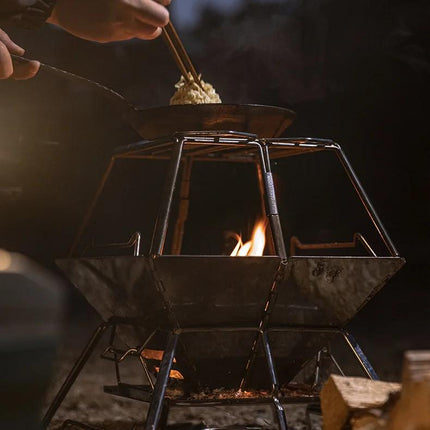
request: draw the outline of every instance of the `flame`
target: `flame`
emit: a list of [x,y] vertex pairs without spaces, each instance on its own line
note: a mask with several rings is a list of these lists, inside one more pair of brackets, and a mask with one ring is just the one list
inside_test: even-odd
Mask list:
[[235,236],[237,243],[235,247],[230,256],[262,256],[265,247],[266,239],[265,240],[266,220],[257,221],[254,227],[251,240],[243,244],[242,237],[239,235],[235,234]]

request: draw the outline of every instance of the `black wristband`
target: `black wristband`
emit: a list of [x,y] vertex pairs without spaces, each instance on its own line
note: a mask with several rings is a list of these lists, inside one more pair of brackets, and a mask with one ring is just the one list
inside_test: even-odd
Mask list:
[[30,29],[35,29],[41,27],[50,16],[53,10],[57,0],[37,0],[34,4],[26,8],[22,13],[19,20],[19,25],[25,28]]

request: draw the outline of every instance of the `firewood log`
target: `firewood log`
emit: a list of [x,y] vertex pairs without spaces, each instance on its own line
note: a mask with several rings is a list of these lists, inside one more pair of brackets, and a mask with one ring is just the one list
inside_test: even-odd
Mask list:
[[377,381],[373,381],[365,378],[351,377],[344,377],[336,375],[331,375],[321,390],[321,404],[324,430],[342,430],[345,425],[349,423],[350,418],[355,411],[364,411],[372,409],[376,409],[384,405],[389,397],[390,393],[399,391],[401,387],[400,384]]

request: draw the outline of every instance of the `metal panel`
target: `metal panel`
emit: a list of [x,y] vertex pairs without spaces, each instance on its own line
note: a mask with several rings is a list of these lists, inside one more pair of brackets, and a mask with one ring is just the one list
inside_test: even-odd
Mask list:
[[297,257],[288,258],[288,274],[279,288],[277,303],[271,319],[271,325],[295,324],[343,326],[350,321],[367,301],[382,288],[385,283],[404,265],[404,259],[397,257]]
[[[137,318],[143,326],[139,329],[123,328],[118,332],[129,346],[141,345],[154,328],[243,326],[258,327],[272,283],[278,271],[280,260],[278,256],[254,257],[203,256],[160,256],[155,258],[139,257],[110,257],[60,261],[57,263],[104,319],[116,316]],[[284,280],[278,286],[278,298],[268,327],[296,324],[314,326],[344,326],[404,263],[403,259],[395,257],[289,257]],[[238,386],[256,333],[249,332],[218,331],[182,334],[176,355],[179,371],[185,362],[184,375],[188,375],[202,387],[219,388],[234,388]],[[329,335],[318,333],[314,334],[271,332],[269,337],[281,385],[287,383],[328,339]],[[247,388],[261,388],[267,380],[266,365],[260,350]],[[194,371],[190,375],[190,364]]]
[[70,280],[81,292],[105,321],[114,316],[139,319],[140,328],[120,327],[118,333],[126,344],[130,347],[143,344],[148,335],[157,327],[169,326],[167,316],[163,309],[163,302],[162,297],[157,290],[153,281],[148,258],[140,257],[122,256],[118,257],[88,258],[58,260],[57,264]]
[[[154,259],[155,277],[162,286],[164,298],[179,327],[189,327],[204,326],[208,327],[235,326],[245,326],[258,327],[271,287],[281,261],[278,256],[255,257],[202,256],[161,256]],[[238,388],[256,332],[218,332],[185,333],[180,336],[180,343],[187,356],[185,358],[179,350],[176,355],[179,365],[184,361],[191,361],[194,369],[193,379],[199,383],[201,388]]]
[[279,257],[240,257],[234,258],[227,256],[162,256],[154,259],[155,273],[164,288],[164,297],[169,304],[180,327],[199,326],[242,325],[258,325],[272,283],[280,263]]
[[[283,283],[279,286],[277,302],[271,318],[271,326],[295,325],[344,327],[357,313],[385,284],[404,264],[404,259],[397,257],[289,257],[288,262],[288,274]],[[324,333],[296,332],[292,333],[272,332],[269,336],[280,380],[284,384],[293,378],[307,361],[315,355],[318,350],[326,344],[333,334]]]

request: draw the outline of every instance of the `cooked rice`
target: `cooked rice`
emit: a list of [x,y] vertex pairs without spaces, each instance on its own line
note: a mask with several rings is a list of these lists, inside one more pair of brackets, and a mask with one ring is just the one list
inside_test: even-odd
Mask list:
[[189,82],[185,80],[183,76],[181,76],[180,81],[175,84],[176,91],[170,100],[170,105],[187,104],[198,104],[221,103],[221,100],[212,85],[201,80],[200,79],[203,89],[194,81],[192,75],[189,73],[190,80]]

